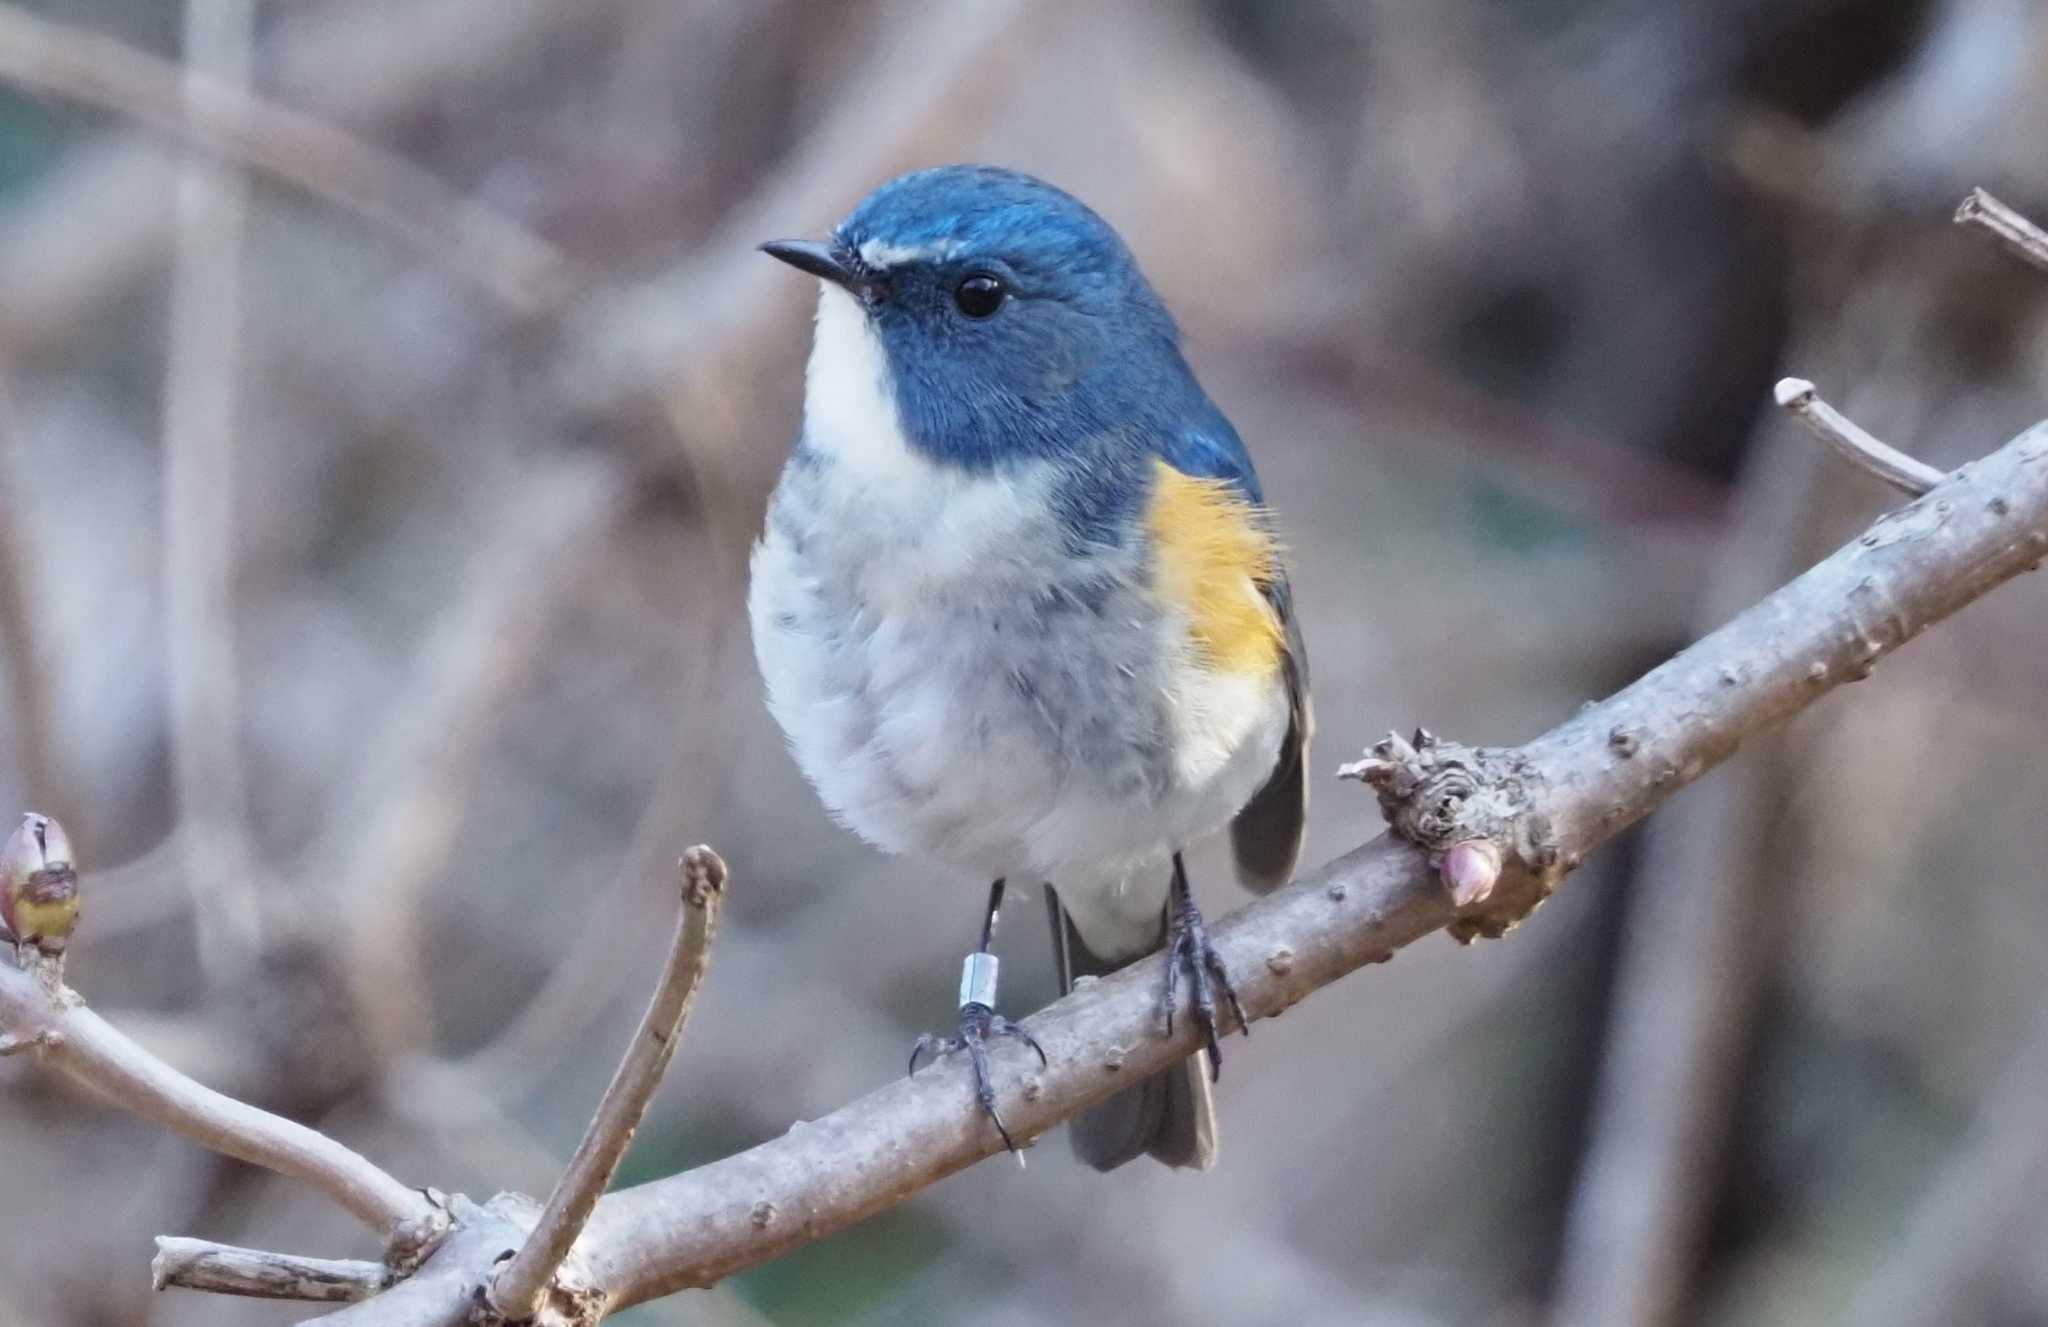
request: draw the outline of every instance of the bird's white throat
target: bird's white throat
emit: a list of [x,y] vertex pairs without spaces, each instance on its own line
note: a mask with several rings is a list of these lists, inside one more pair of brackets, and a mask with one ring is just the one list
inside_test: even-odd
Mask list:
[[1016,572],[1059,548],[1052,507],[1045,495],[1052,477],[1043,462],[1005,466],[998,472],[976,472],[932,459],[911,444],[903,428],[885,347],[856,298],[828,283],[823,285],[806,379],[805,444],[833,469],[817,500],[833,510],[828,525],[847,541],[846,554],[862,559],[867,592],[880,603],[897,603],[970,573]]
[[834,285],[822,282],[813,346],[806,373],[805,424],[807,445],[847,467],[850,473],[882,483],[920,479],[932,466],[912,449],[903,432],[884,346],[856,297]]

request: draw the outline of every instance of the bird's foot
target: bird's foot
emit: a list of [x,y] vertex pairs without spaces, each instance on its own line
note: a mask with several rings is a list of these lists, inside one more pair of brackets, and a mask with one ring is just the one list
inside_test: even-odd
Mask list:
[[1173,1032],[1178,979],[1184,967],[1190,981],[1194,1012],[1209,1055],[1212,1081],[1220,1076],[1221,1055],[1219,1050],[1216,1000],[1219,990],[1240,1030],[1248,1037],[1250,1028],[1226,967],[1209,938],[1205,923],[1182,876],[1177,876],[1170,907],[1166,973],[1162,1004],[1167,1035]]
[[1018,1154],[1018,1149],[999,1111],[988,1061],[988,1041],[1008,1037],[1023,1041],[1038,1057],[1042,1067],[1048,1063],[1044,1050],[1033,1036],[1021,1026],[994,1012],[988,1005],[974,1000],[960,1005],[957,1036],[947,1037],[927,1033],[918,1038],[911,1053],[908,1072],[914,1074],[927,1055],[934,1059],[964,1048],[969,1055],[974,1075],[976,1098],[983,1112],[993,1123],[1007,1150]]

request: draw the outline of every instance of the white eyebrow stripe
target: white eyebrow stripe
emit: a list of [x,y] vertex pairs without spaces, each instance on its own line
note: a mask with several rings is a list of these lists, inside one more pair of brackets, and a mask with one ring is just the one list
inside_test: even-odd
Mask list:
[[863,262],[878,270],[885,270],[903,263],[934,259],[943,261],[952,257],[959,249],[959,240],[947,239],[924,245],[907,246],[890,244],[876,239],[871,239],[860,244],[857,251]]

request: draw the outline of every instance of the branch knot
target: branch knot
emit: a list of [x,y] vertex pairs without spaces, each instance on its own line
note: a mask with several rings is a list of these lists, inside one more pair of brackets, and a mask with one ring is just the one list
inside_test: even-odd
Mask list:
[[1541,779],[1534,766],[1512,749],[1474,747],[1443,740],[1419,727],[1410,739],[1391,732],[1357,761],[1341,767],[1338,776],[1364,781],[1376,791],[1383,816],[1394,834],[1425,851],[1461,911],[1448,930],[1461,943],[1504,935],[1552,892],[1564,873],[1549,818],[1534,808]]

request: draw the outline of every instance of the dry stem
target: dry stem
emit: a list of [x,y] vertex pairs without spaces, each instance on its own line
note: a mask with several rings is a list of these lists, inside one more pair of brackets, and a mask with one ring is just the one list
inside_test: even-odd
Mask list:
[[1885,444],[1821,398],[1812,382],[1795,378],[1784,378],[1775,386],[1776,403],[1796,416],[1817,437],[1847,461],[1913,497],[1925,493],[1941,481],[1944,473]]
[[667,964],[647,1010],[583,1138],[527,1241],[490,1284],[489,1298],[496,1309],[514,1321],[530,1318],[541,1308],[556,1273],[570,1253],[625,1154],[672,1057],[706,967],[728,874],[725,864],[709,847],[692,847],[681,861],[683,909]]
[[2048,233],[2024,216],[1981,188],[1974,188],[1958,207],[1954,218],[1957,223],[1976,226],[1988,232],[2022,260],[2038,268],[2048,271]]
[[440,1222],[439,1210],[422,1192],[407,1187],[357,1153],[324,1134],[208,1089],[157,1059],[93,1013],[73,992],[0,960],[0,1049],[31,1050],[43,1064],[94,1090],[122,1108],[224,1154],[261,1166],[320,1191],[394,1244],[429,1238]]
[[156,1238],[157,1252],[151,1264],[153,1289],[160,1291],[172,1287],[232,1296],[337,1303],[357,1302],[379,1293],[393,1282],[393,1271],[381,1262],[312,1258],[214,1243],[204,1240],[165,1236]]

